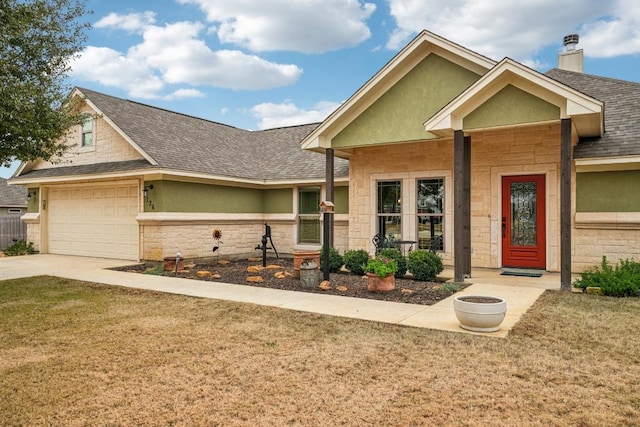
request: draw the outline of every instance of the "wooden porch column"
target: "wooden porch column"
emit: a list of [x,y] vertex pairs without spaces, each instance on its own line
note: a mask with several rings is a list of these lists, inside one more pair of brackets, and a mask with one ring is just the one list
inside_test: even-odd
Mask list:
[[456,130],[454,133],[454,281],[463,283],[465,276],[470,276],[471,270],[471,244],[470,221],[470,189],[471,141],[470,137],[464,135],[463,130]]
[[572,263],[571,254],[572,236],[571,223],[571,208],[572,204],[571,185],[572,143],[571,139],[572,119],[561,119],[561,146],[560,169],[560,230],[561,238],[560,245],[561,291],[571,291],[571,271]]
[[[334,223],[333,214],[323,213],[323,257],[322,262],[323,280],[329,280],[330,276],[329,254],[329,250],[333,245]],[[326,201],[334,202],[334,149],[326,149],[326,174],[325,178],[326,188]]]
[[[334,190],[335,186],[334,179],[334,149],[326,149],[326,200],[335,203],[334,196]],[[331,215],[329,221],[329,246],[332,247],[334,246],[334,217],[335,216]]]

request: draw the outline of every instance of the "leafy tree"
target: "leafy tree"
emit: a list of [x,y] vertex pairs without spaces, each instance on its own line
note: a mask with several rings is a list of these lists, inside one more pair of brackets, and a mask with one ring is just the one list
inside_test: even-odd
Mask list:
[[27,161],[42,158],[48,160],[63,153],[67,147],[59,143],[73,125],[81,123],[85,116],[78,108],[78,102],[66,99],[70,89],[64,84],[69,68],[70,60],[79,53],[86,38],[85,31],[90,24],[79,21],[86,12],[83,0],[0,0],[0,166],[8,166],[13,159]]

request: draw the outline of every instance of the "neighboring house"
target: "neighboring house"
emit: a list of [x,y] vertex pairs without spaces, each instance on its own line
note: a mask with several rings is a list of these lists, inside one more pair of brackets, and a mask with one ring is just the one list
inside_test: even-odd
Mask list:
[[305,139],[301,147],[350,160],[349,248],[371,248],[371,237],[377,233],[391,234],[398,239],[418,242],[419,247],[439,250],[446,264],[453,265],[456,280],[472,273],[471,267],[499,268],[504,267],[534,268],[561,272],[563,289],[570,283],[571,273],[598,264],[604,254],[613,261],[640,255],[640,146],[640,84],[582,74],[582,50],[575,50],[576,38],[566,37],[567,50],[558,57],[563,68],[542,74],[508,58],[496,62],[424,30]]
[[[28,224],[29,238],[41,252],[140,260],[160,260],[179,251],[185,259],[212,256],[212,231],[217,228],[223,231],[219,252],[223,255],[260,255],[255,249],[265,231],[265,222],[271,226],[273,242],[280,253],[290,253],[297,249],[318,248],[320,243],[319,203],[325,196],[325,156],[299,149],[299,143],[316,125],[299,126],[261,131],[248,131],[106,95],[77,87],[71,95],[85,99],[86,111],[95,116],[72,132],[66,142],[75,145],[63,158],[53,162],[37,161],[21,164],[11,183],[27,185],[33,196],[29,204],[29,212],[22,217]],[[346,215],[348,204],[348,162],[339,160],[336,164],[338,182],[334,192],[337,203],[336,227],[345,229],[342,240],[336,239],[336,247],[346,248]]]
[[210,252],[212,228],[222,228],[225,254],[250,253],[262,234],[264,220],[272,224],[277,250],[286,253],[321,240],[317,206],[321,199],[331,199],[324,189],[335,187],[336,218],[333,236],[335,247],[373,250],[372,236],[382,234],[439,252],[460,281],[474,267],[517,267],[561,271],[564,288],[574,273],[598,263],[604,254],[614,261],[640,255],[640,143],[635,136],[640,133],[640,84],[582,74],[582,53],[570,38],[569,50],[559,55],[561,67],[542,74],[508,58],[497,62],[424,30],[321,124],[254,132],[245,131],[77,88],[96,118],[74,134],[79,146],[59,164],[35,162],[22,165],[12,180],[38,192],[28,214],[30,240],[38,242],[41,251],[158,260],[180,250],[185,257],[207,256]]
[[26,239],[26,228],[19,218],[27,211],[27,191],[25,187],[7,185],[7,179],[0,178],[0,249],[4,249],[16,241]]

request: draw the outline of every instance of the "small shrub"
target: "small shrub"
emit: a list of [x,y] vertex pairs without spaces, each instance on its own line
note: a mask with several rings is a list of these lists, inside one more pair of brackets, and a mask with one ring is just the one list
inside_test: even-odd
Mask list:
[[398,270],[397,262],[393,259],[384,257],[382,255],[378,255],[374,258],[370,258],[364,268],[365,273],[373,274],[381,278],[384,278],[393,275],[395,275]]
[[[338,250],[330,246],[329,251],[329,270],[334,273],[339,272],[344,262],[343,258],[340,254]],[[323,252],[324,248],[320,252],[320,260],[321,268],[323,268],[323,264],[324,260]]]
[[26,255],[35,253],[33,246],[33,242],[27,242],[24,240],[19,240],[14,243],[4,250],[4,254],[7,256],[13,256]]
[[142,272],[144,273],[142,274],[157,275],[159,276],[164,275],[164,268],[163,264],[158,264],[153,267],[149,268]]
[[640,263],[630,260],[623,260],[614,266],[611,265],[605,256],[603,255],[600,267],[595,267],[587,271],[582,273],[580,278],[575,281],[573,285],[578,288],[597,287],[601,288],[603,295],[619,297],[634,296],[640,296]]
[[409,253],[407,265],[408,270],[409,270],[415,279],[425,281],[431,281],[435,280],[436,276],[443,271],[444,267],[441,259],[439,255],[435,253],[423,250],[416,250]]
[[368,251],[361,249],[359,250],[346,250],[343,255],[344,263],[345,267],[352,273],[358,275],[364,275],[364,265],[368,262],[369,256]]
[[460,291],[460,287],[458,284],[452,283],[444,283],[439,290],[440,291],[444,293],[451,294],[453,294]]
[[402,278],[406,274],[407,268],[406,258],[402,254],[399,249],[391,248],[380,250],[379,255],[383,257],[395,260],[398,266],[398,270],[395,274],[395,278]]

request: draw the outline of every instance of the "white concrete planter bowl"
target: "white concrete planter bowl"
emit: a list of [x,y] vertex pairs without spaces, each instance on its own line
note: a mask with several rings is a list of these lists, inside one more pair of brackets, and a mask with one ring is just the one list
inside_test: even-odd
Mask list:
[[461,327],[464,329],[476,332],[494,332],[499,330],[501,324],[505,317],[507,308],[505,300],[497,297],[472,295],[463,295],[454,298],[454,311]]

